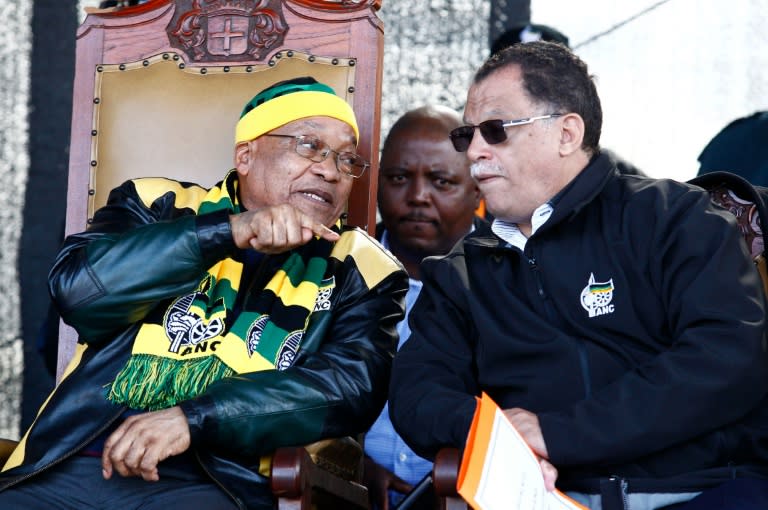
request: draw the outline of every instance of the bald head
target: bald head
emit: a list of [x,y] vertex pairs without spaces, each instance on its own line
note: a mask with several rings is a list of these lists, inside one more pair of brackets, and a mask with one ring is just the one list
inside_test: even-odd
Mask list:
[[450,131],[462,124],[462,117],[455,111],[445,106],[429,105],[409,111],[396,121],[389,133],[383,146],[379,177],[378,205],[391,251],[403,262],[412,278],[418,278],[418,265],[425,256],[444,254],[471,229],[475,210],[479,201],[479,192],[469,173],[469,162],[465,154],[456,152],[448,136]]
[[454,110],[446,106],[440,105],[426,105],[406,112],[398,119],[391,128],[387,137],[383,145],[382,152],[387,152],[388,146],[393,138],[399,137],[403,131],[421,129],[421,128],[438,133],[445,133],[446,140],[450,131],[462,125],[463,121],[461,115]]

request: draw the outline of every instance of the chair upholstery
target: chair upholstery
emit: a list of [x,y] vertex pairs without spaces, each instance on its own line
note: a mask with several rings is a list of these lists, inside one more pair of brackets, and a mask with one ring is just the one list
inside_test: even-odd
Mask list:
[[[66,222],[66,234],[85,230],[95,210],[105,203],[110,189],[133,177],[160,176],[212,186],[233,166],[234,130],[242,106],[258,92],[276,81],[310,75],[330,86],[353,106],[361,132],[357,151],[371,162],[371,170],[355,181],[347,210],[347,223],[372,231],[375,227],[383,40],[382,22],[376,15],[381,0],[152,0],[125,8],[90,9],[77,34]],[[274,491],[282,508],[364,508],[368,505],[366,488],[359,484],[363,456],[359,445],[350,439],[303,448],[283,448],[274,453],[272,466]],[[76,332],[61,323],[57,375],[59,381],[74,351]]]

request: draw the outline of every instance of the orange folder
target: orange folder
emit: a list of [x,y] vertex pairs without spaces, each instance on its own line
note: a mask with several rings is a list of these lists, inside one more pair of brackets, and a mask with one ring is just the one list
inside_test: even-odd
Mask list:
[[497,405],[487,394],[483,393],[478,403],[470,429],[457,481],[457,492],[476,510],[508,510],[512,509],[531,510],[590,510],[557,490],[547,492],[537,457]]

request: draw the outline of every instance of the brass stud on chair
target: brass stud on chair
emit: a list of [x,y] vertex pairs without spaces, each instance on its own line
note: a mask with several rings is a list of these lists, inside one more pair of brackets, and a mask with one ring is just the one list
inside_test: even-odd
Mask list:
[[91,167],[96,167],[97,165],[97,161],[95,160],[91,160],[90,163]]
[[98,65],[96,69],[99,73],[103,72],[103,67],[102,65]]
[[126,65],[121,63],[119,66],[119,70],[121,71],[124,71],[126,69]]
[[349,86],[351,87],[347,87],[349,88],[347,89],[349,93],[354,93],[355,89],[354,86]]
[[223,68],[223,72],[226,73],[228,73],[230,71],[230,67],[228,66],[224,66]]
[[95,195],[95,190],[91,188],[91,189],[88,190],[88,195],[92,196]]
[[308,61],[311,62],[315,62],[316,58],[314,55],[311,55],[308,57]]
[[170,58],[168,53],[164,53],[162,56],[163,60],[168,60]]
[[289,57],[293,57],[294,55],[294,54],[293,50],[288,50],[287,52],[287,56]]
[[97,97],[93,99],[93,103],[95,104],[99,104],[100,103],[100,99]]
[[338,65],[338,61],[339,62],[337,58],[333,58],[335,59],[332,59],[332,65]]
[[186,67],[185,64],[186,63],[180,62],[178,65],[179,69],[184,69]]
[[350,59],[349,63],[347,64],[351,67],[356,65],[356,60],[354,59]]
[[207,68],[204,67],[200,69],[200,74],[204,75],[207,74]]
[[97,136],[98,133],[96,129],[93,129],[91,132],[91,136]]
[[144,60],[142,63],[143,66],[145,67],[149,66],[150,62],[148,60]]

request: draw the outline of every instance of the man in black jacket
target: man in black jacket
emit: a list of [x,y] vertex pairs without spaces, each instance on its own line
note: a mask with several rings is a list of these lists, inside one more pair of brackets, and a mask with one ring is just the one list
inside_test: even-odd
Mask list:
[[270,453],[279,446],[296,445],[365,432],[382,409],[396,337],[395,326],[402,316],[408,276],[400,264],[364,231],[338,225],[354,181],[369,165],[356,152],[358,131],[353,109],[327,86],[307,77],[278,83],[262,91],[247,104],[235,129],[234,168],[212,189],[160,178],[135,179],[113,190],[106,205],[96,213],[88,231],[68,237],[49,275],[49,286],[60,315],[80,334],[75,359],[0,474],[0,508],[271,509],[274,505],[267,478]]
[[599,148],[602,113],[596,89],[585,64],[564,46],[546,41],[509,47],[488,59],[478,71],[468,93],[464,125],[450,133],[456,149],[469,155],[473,175],[495,220],[492,235],[471,234],[447,256],[425,260],[420,270],[424,287],[411,313],[411,337],[396,357],[390,388],[390,413],[397,430],[417,453],[432,458],[442,446],[463,447],[480,392],[489,393],[539,457],[548,488],[556,486],[592,508],[646,510],[657,509],[768,508],[768,358],[765,345],[765,300],[758,276],[731,214],[714,206],[704,190],[676,182],[621,174]]

